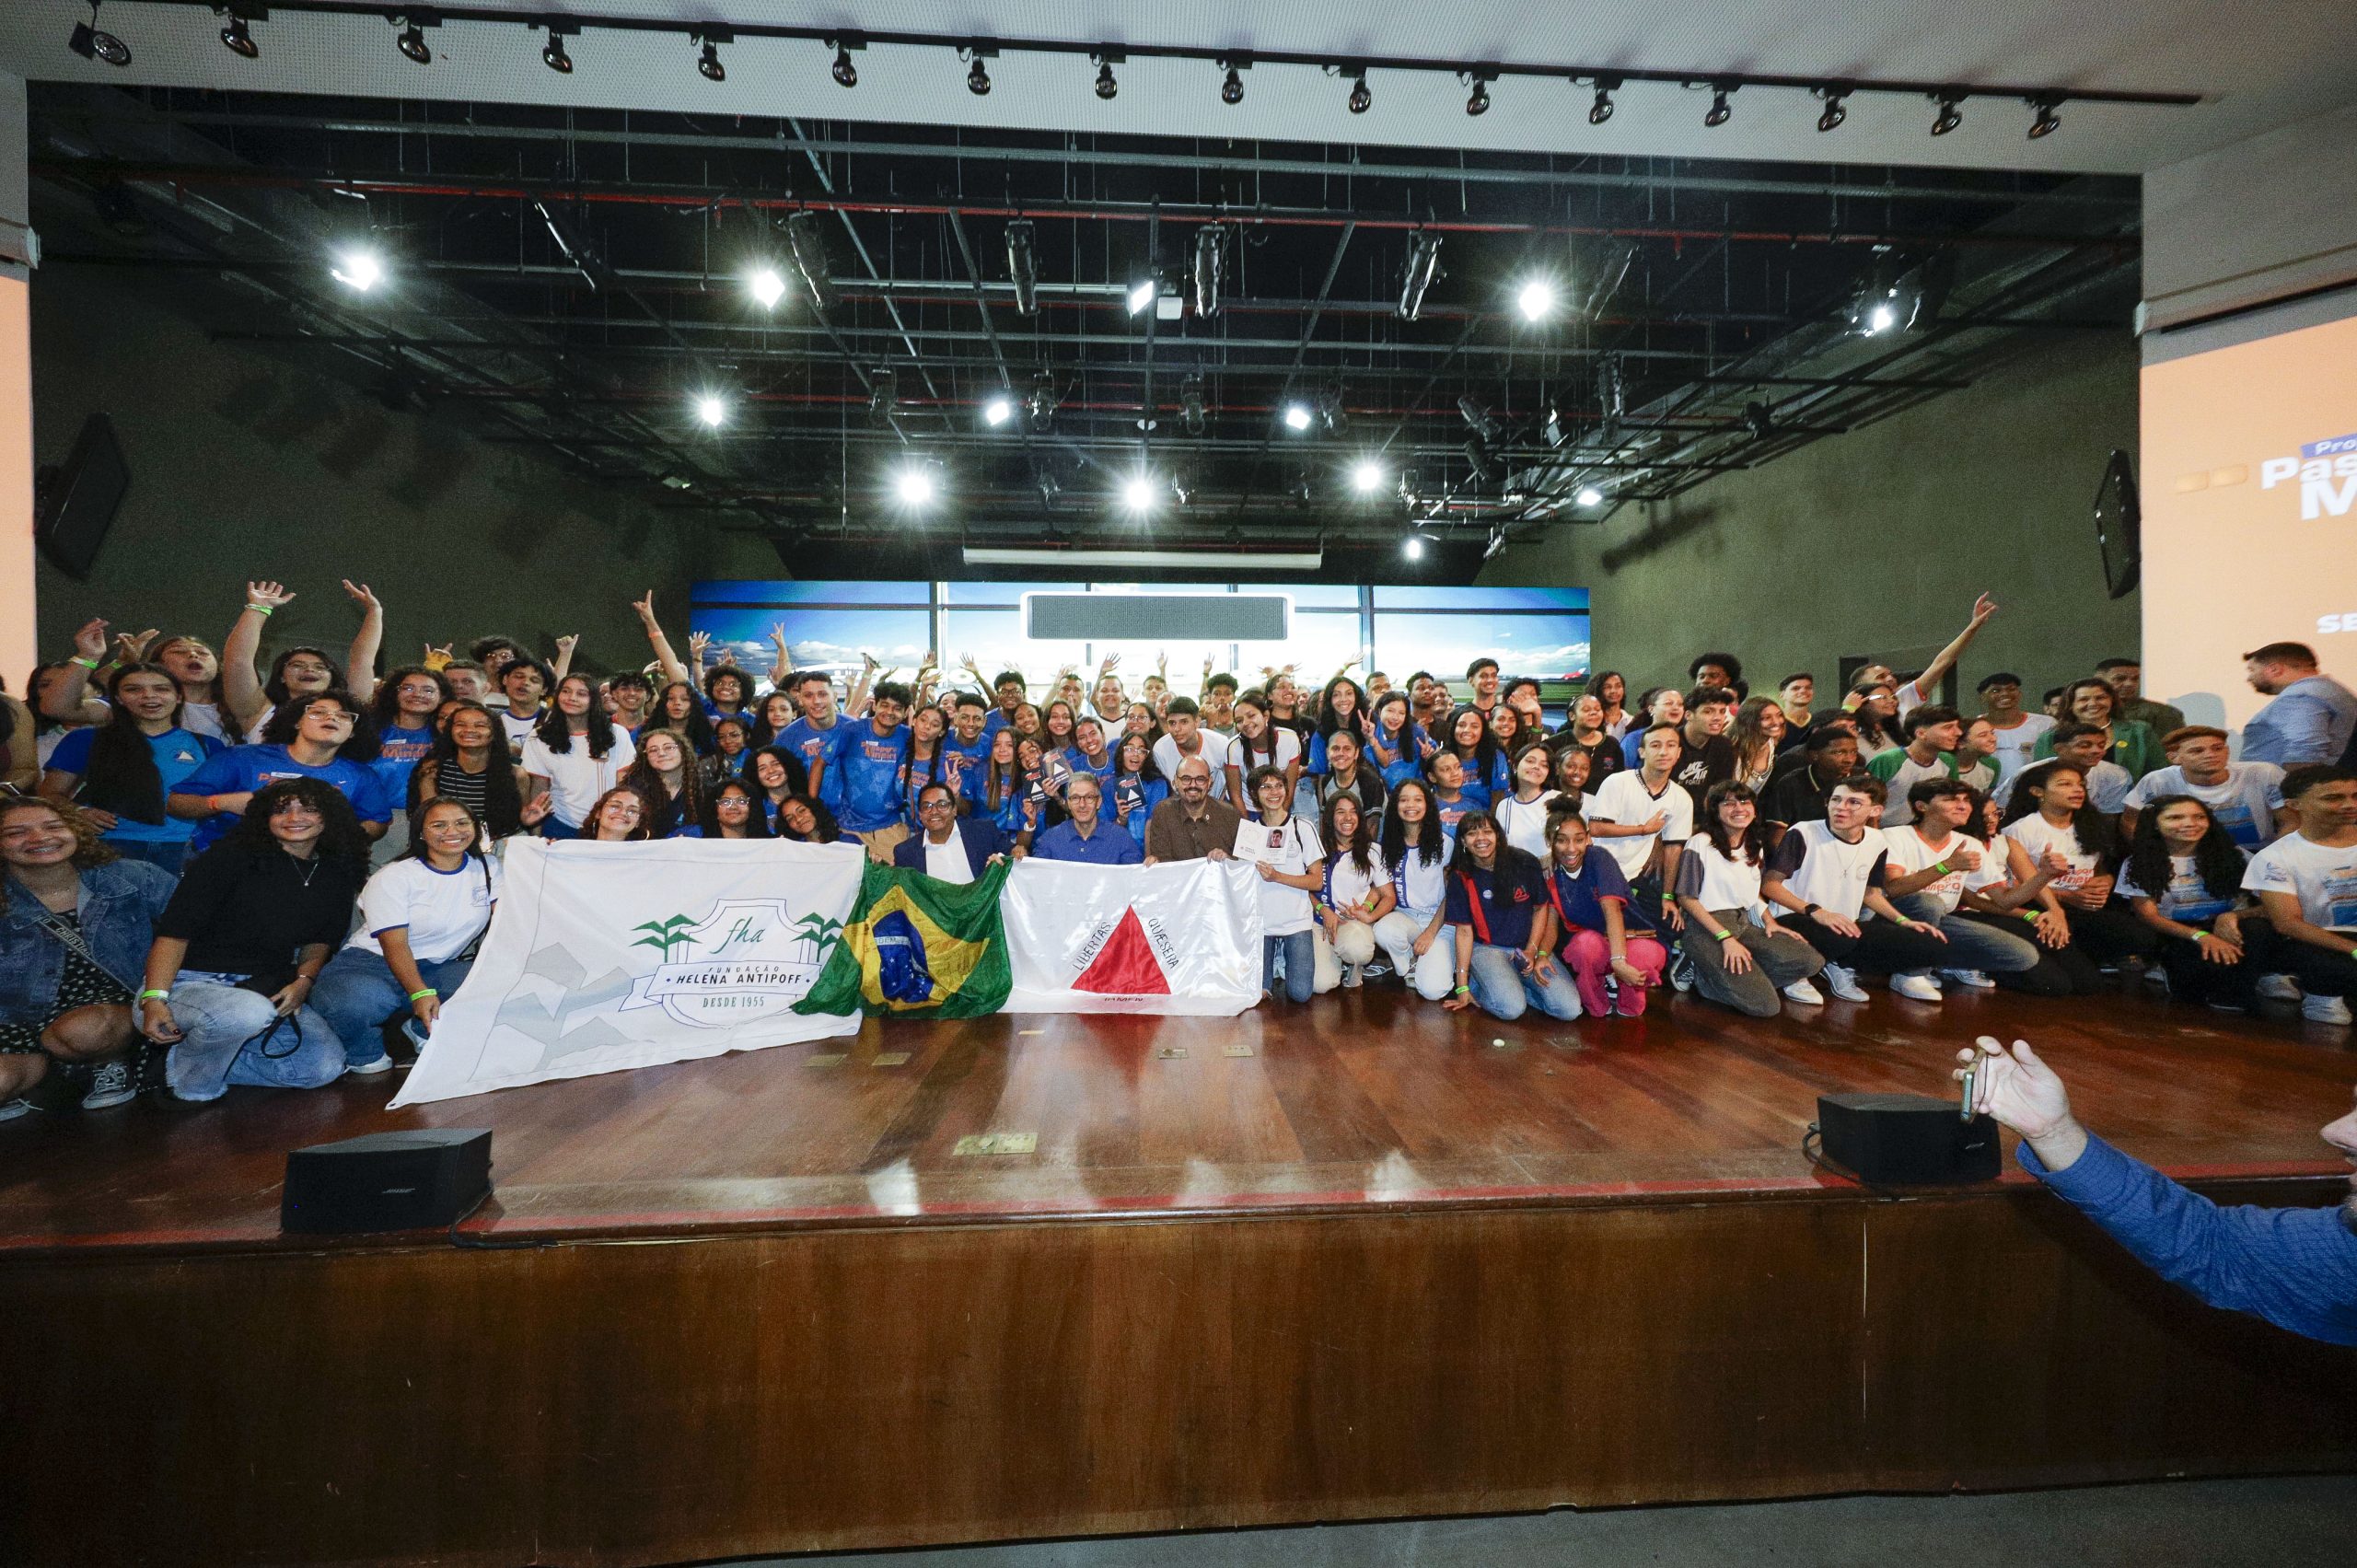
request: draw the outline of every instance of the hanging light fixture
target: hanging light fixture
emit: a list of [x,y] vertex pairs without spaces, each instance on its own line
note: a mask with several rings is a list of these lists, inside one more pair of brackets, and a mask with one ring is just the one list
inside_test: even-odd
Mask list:
[[220,8],[226,11],[226,18],[218,34],[220,41],[231,52],[246,59],[256,59],[260,52],[258,45],[250,33],[247,17],[234,5]]
[[69,35],[68,49],[79,56],[118,67],[128,66],[132,58],[131,51],[120,37],[96,26],[99,13],[99,0],[92,0],[90,22],[76,23]]
[[1846,121],[1847,113],[1844,99],[1855,89],[1849,85],[1836,83],[1813,89],[1815,95],[1822,99],[1824,107],[1817,122],[1817,129],[1821,134],[1835,130]]
[[1930,128],[1930,134],[1935,137],[1946,135],[1959,127],[1962,118],[1959,106],[1964,95],[1957,91],[1945,91],[1929,95],[1936,100],[1939,106],[1937,114]]
[[1620,76],[1600,76],[1595,79],[1594,97],[1587,115],[1590,125],[1601,126],[1610,120],[1614,112],[1615,105],[1611,94],[1624,84]]
[[2060,95],[2038,95],[2026,100],[2035,111],[2033,121],[2027,132],[2027,139],[2035,140],[2046,138],[2060,128],[2061,122],[2057,110],[2063,100]]

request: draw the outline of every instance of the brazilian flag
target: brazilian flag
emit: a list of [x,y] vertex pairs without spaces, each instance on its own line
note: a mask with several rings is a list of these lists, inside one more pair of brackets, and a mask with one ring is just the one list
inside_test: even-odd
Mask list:
[[869,862],[854,910],[818,981],[795,1010],[802,1014],[865,1014],[961,1018],[995,1013],[1005,1005],[1012,984],[998,899],[1010,867],[1005,862],[990,866],[977,882],[962,885],[944,883],[913,871]]

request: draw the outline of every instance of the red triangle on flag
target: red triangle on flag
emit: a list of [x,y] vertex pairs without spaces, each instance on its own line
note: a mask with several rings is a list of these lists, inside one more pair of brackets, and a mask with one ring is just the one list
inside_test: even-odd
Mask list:
[[1074,989],[1105,994],[1170,994],[1170,987],[1133,906],[1127,910],[1097,955],[1072,984]]

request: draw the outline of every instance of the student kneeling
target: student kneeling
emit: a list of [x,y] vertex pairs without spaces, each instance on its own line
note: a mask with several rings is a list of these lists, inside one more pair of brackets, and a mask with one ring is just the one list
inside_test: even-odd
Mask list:
[[1553,943],[1553,915],[1543,873],[1537,859],[1505,842],[1493,819],[1484,810],[1472,810],[1459,821],[1447,892],[1446,923],[1454,928],[1457,952],[1457,986],[1444,1006],[1454,1011],[1475,1005],[1501,1020],[1517,1018],[1532,1005],[1556,1019],[1578,1017],[1582,1005],[1572,979],[1549,954]]

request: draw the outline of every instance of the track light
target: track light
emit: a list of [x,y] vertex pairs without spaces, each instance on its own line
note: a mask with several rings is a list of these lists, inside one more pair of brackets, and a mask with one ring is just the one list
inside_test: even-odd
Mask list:
[[902,505],[912,507],[923,507],[934,500],[937,492],[936,481],[930,469],[921,464],[913,464],[898,470],[893,479],[894,493]]
[[1126,297],[1128,313],[1133,316],[1140,314],[1154,306],[1158,293],[1158,281],[1151,276],[1131,285]]
[[1353,114],[1364,114],[1370,109],[1372,102],[1372,94],[1367,83],[1365,71],[1362,68],[1355,72],[1352,89],[1347,100],[1348,111]]
[[1896,325],[1897,318],[1895,309],[1888,303],[1877,302],[1869,308],[1865,331],[1868,335],[1876,335]]
[[1201,436],[1208,424],[1202,377],[1199,375],[1190,375],[1181,379],[1180,408],[1182,422],[1188,435]]
[[853,45],[853,40],[830,40],[824,41],[835,50],[835,56],[830,67],[830,76],[840,86],[847,89],[853,88],[858,85],[858,73],[849,52]]
[[764,309],[773,309],[785,293],[786,285],[781,274],[772,267],[762,265],[755,269],[747,275],[747,287],[756,301]]
[[725,424],[728,416],[728,406],[726,401],[714,393],[700,394],[694,401],[694,412],[699,421],[707,428],[715,429]]
[[1425,542],[1421,536],[1411,534],[1402,541],[1402,552],[1406,559],[1412,562],[1421,561],[1425,553]]
[[1152,475],[1142,473],[1128,478],[1121,486],[1121,503],[1132,513],[1144,514],[1155,509],[1160,500],[1163,487]]
[[1579,506],[1591,508],[1602,504],[1604,497],[1602,493],[1596,488],[1591,485],[1580,487],[1574,497],[1575,502]]
[[1499,423],[1473,399],[1469,392],[1459,396],[1457,403],[1462,418],[1477,438],[1486,444],[1495,443],[1502,437],[1503,429]]
[[1855,88],[1846,84],[1831,84],[1813,90],[1823,100],[1824,108],[1817,121],[1817,129],[1821,134],[1835,130],[1846,121],[1847,113],[1844,100]]
[[1282,420],[1286,428],[1296,433],[1308,431],[1313,422],[1313,414],[1308,405],[1297,401],[1286,403],[1282,412]]
[[981,58],[974,58],[971,63],[967,77],[968,91],[976,97],[988,96],[992,89],[993,84]]
[[1125,55],[1117,52],[1103,51],[1091,53],[1091,59],[1099,66],[1094,87],[1095,95],[1101,100],[1110,100],[1116,98],[1120,89],[1113,68],[1115,63],[1125,63]]
[[401,54],[415,64],[422,65],[430,64],[433,57],[430,46],[426,43],[422,31],[416,25],[412,24],[397,36],[397,48]]
[[1037,288],[1038,285],[1034,226],[1029,219],[1015,219],[1006,226],[1005,239],[1009,272],[1019,316],[1031,317],[1038,315]]
[[132,58],[131,50],[118,36],[96,27],[99,11],[98,0],[92,0],[90,23],[76,23],[69,35],[68,47],[71,52],[86,59],[95,60],[118,67],[128,66]]
[[259,47],[250,34],[247,18],[231,8],[227,13],[226,23],[219,30],[218,37],[225,47],[243,58],[253,59],[259,56]]
[[1011,395],[1003,391],[987,398],[981,413],[985,424],[993,428],[1004,425],[1015,414],[1015,403]]
[[1777,433],[1771,406],[1764,401],[1754,401],[1745,403],[1742,412],[1743,421],[1755,439],[1764,441]]
[[1468,116],[1478,117],[1487,112],[1492,103],[1486,86],[1494,75],[1479,72],[1460,72],[1460,79],[1470,82],[1471,90],[1464,108]]
[[549,38],[540,52],[541,61],[549,69],[563,75],[571,75],[574,70],[574,63],[567,52],[563,40],[566,32],[552,26]]
[[1426,293],[1438,274],[1438,261],[1442,241],[1441,236],[1419,228],[1411,235],[1410,250],[1396,313],[1402,320],[1418,320]]
[[1216,63],[1225,72],[1220,92],[1222,101],[1230,106],[1242,102],[1245,91],[1240,73],[1241,69],[1249,67],[1251,62],[1248,57],[1221,57]]
[[1611,94],[1623,85],[1622,78],[1616,76],[1600,76],[1596,78],[1594,98],[1588,112],[1588,121],[1592,126],[1601,126],[1611,119],[1615,106]]
[[1352,467],[1350,478],[1353,490],[1362,495],[1371,495],[1381,490],[1387,477],[1381,464],[1372,459],[1362,459]]
[[1199,319],[1207,319],[1217,313],[1224,261],[1225,234],[1219,225],[1209,223],[1196,231],[1191,275],[1195,313]]
[[1703,122],[1706,128],[1718,128],[1731,120],[1732,110],[1729,96],[1739,87],[1739,84],[1724,83],[1712,83],[1711,87],[1713,95],[1712,103],[1704,117]]
[[330,271],[333,279],[358,293],[366,293],[383,279],[385,271],[380,258],[371,250],[361,248],[343,252]]
[[1956,130],[1961,123],[1960,103],[1963,94],[1937,93],[1930,96],[1935,99],[1939,106],[1937,114],[1930,128],[1930,134],[1936,137],[1945,135]]
[[1035,433],[1044,433],[1051,427],[1059,399],[1056,391],[1052,373],[1044,370],[1036,374],[1027,401],[1028,423]]
[[2057,110],[2063,100],[2059,95],[2038,95],[2026,100],[2035,111],[2033,121],[2027,132],[2027,139],[2036,140],[2048,136],[2060,128],[2061,122]]
[[726,34],[725,29],[713,29],[701,35],[702,43],[696,68],[702,76],[715,84],[725,82],[726,78],[726,68],[718,54],[717,44],[733,41],[733,37]]
[[1553,283],[1542,278],[1525,282],[1516,296],[1517,309],[1527,321],[1535,322],[1543,320],[1553,315],[1557,308],[1558,295]]
[[821,312],[834,309],[841,299],[830,274],[822,219],[818,213],[806,208],[787,217],[785,227],[795,267]]

